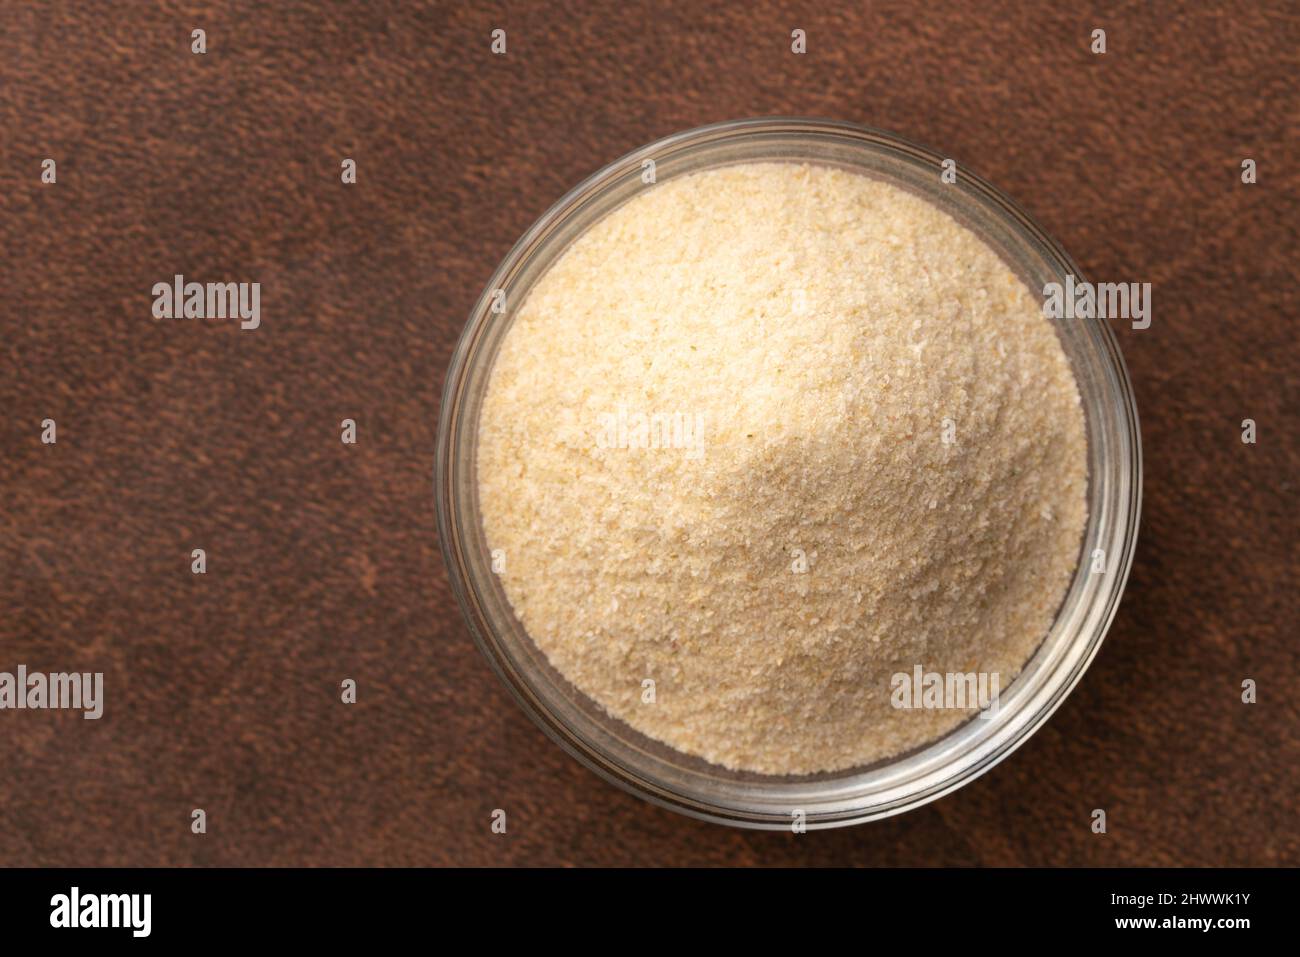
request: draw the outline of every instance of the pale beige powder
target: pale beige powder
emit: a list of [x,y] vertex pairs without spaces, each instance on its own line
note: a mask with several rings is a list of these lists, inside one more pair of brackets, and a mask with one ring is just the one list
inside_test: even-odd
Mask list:
[[[1076,565],[1085,518],[1085,435],[1076,384],[1054,332],[1032,293],[983,242],[932,204],[888,184],[832,168],[771,162],[710,170],[654,185],[599,222],[570,247],[528,295],[496,361],[482,413],[478,464],[482,513],[488,544],[505,553],[504,589],[523,625],[559,672],[613,715],[654,739],[729,768],[791,775],[857,766],[921,745],[970,717],[970,711],[894,709],[890,677],[900,671],[997,672],[1004,691],[1046,633]],[[674,414],[702,427],[696,453],[690,430],[664,434],[668,448],[635,448],[637,415]],[[631,428],[626,441],[609,425],[621,412]]]

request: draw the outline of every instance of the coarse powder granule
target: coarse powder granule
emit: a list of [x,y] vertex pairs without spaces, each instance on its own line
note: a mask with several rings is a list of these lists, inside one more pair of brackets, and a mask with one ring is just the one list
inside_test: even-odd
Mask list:
[[892,676],[913,671],[997,674],[1004,691],[1045,636],[1077,564],[1086,513],[1086,438],[1077,387],[1060,343],[1031,291],[986,244],[936,206],[896,186],[834,167],[757,162],[701,171],[650,186],[574,240],[527,295],[495,359],[479,423],[478,480],[485,539],[505,559],[500,582],[519,620],[556,670],[611,714],[652,738],[727,768],[798,775],[863,765],[923,744],[970,718],[973,710],[895,708]]

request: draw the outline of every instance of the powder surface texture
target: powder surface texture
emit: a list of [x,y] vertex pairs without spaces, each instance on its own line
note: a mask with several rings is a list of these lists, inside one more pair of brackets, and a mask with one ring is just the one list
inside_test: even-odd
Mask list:
[[933,204],[890,184],[837,168],[765,162],[703,171],[650,186],[578,238],[527,295],[495,361],[479,425],[478,479],[485,538],[506,560],[501,584],[518,618],[557,671],[609,713],[656,740],[727,768],[783,775],[839,770],[871,763],[926,743],[971,717],[973,710],[896,708],[894,674],[995,672],[1004,692],[1047,632],[1076,567],[1086,515],[1086,438],[1076,382],[1041,302],[981,240]]

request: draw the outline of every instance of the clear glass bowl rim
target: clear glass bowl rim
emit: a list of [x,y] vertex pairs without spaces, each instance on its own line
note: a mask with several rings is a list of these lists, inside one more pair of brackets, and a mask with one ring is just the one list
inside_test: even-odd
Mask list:
[[[439,541],[452,588],[477,647],[526,713],[556,743],[599,776],[630,793],[671,810],[718,823],[761,829],[789,829],[791,818],[717,802],[697,794],[675,792],[619,762],[574,730],[545,704],[513,665],[482,606],[481,597],[463,553],[465,538],[458,515],[456,475],[463,393],[472,359],[486,327],[496,319],[491,309],[493,294],[528,256],[536,256],[555,226],[629,170],[640,170],[643,162],[675,151],[739,137],[776,134],[838,137],[856,141],[864,148],[890,151],[940,170],[943,156],[889,132],[846,121],[811,117],[771,116],[721,122],[678,132],[642,146],[605,165],[563,195],[523,234],[497,268],[476,303],[452,355],[446,375],[440,409],[435,468],[435,488]],[[1104,321],[1093,320],[1093,340],[1112,377],[1120,408],[1119,442],[1127,460],[1119,465],[1128,474],[1118,518],[1125,532],[1119,554],[1112,554],[1107,585],[1090,631],[1080,634],[1068,650],[1068,667],[1031,701],[1020,700],[1017,718],[927,777],[925,785],[888,802],[848,809],[803,808],[808,829],[842,826],[892,816],[933,801],[979,777],[1019,747],[1051,716],[1077,684],[1096,655],[1118,608],[1136,548],[1142,489],[1142,454],[1136,406],[1127,369],[1113,332]],[[963,167],[959,174],[966,192],[976,194],[991,214],[1054,262],[1059,272],[1085,278],[1068,254],[1024,211],[997,188]],[[926,747],[938,747],[958,733],[958,729]]]

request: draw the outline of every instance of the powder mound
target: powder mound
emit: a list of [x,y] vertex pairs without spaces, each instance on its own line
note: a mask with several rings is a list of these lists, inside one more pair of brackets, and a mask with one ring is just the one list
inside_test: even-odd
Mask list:
[[1076,567],[1086,514],[1086,438],[1077,388],[1060,343],[1033,294],[983,242],[936,206],[890,184],[829,167],[764,162],[703,171],[648,187],[576,239],[528,294],[495,361],[480,420],[478,471],[481,508],[487,543],[507,556],[501,583],[518,618],[558,672],[614,716],[656,740],[728,768],[782,775],[832,771],[866,764],[924,744],[971,717],[972,710],[895,708],[891,676],[914,671],[996,673],[1004,692],[1045,635]]

